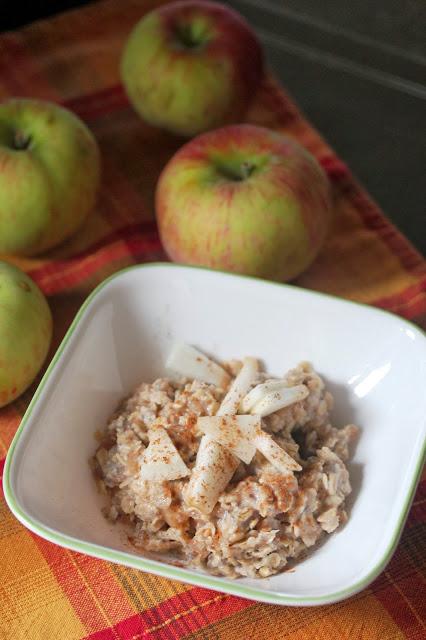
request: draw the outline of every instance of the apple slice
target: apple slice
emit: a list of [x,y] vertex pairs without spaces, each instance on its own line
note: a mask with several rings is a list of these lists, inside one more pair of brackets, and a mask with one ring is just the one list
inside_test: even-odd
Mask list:
[[[204,435],[201,439],[196,461],[186,493],[186,504],[205,513],[210,513],[214,507],[220,494],[225,488],[239,465],[239,459],[224,447],[213,440],[208,435]],[[247,392],[254,380],[258,370],[258,362],[253,358],[244,358],[243,367],[233,382],[218,411],[216,416],[231,415],[236,414],[242,398]]]
[[248,414],[255,405],[257,403],[266,395],[271,392],[285,388],[285,382],[281,379],[271,379],[257,385],[248,393],[242,399],[239,412],[242,414]]
[[[271,390],[270,385],[268,390],[257,390],[257,386],[242,400],[242,406],[245,410],[249,406],[251,407],[249,411],[253,415],[264,417],[279,410],[304,399],[309,395],[309,389],[304,385],[297,385],[293,387],[287,387],[283,383],[281,387],[277,385]],[[253,398],[255,401],[253,404]]]
[[198,380],[215,385],[223,389],[229,385],[231,377],[223,368],[193,347],[184,343],[177,343],[174,346],[166,362],[166,368],[182,376]]
[[189,507],[193,507],[205,514],[209,514],[213,509],[217,501],[220,494],[226,487],[233,475],[239,463],[238,459],[223,447],[204,435],[200,442],[195,465],[192,471],[190,479],[184,497],[185,502]]
[[302,467],[281,447],[276,443],[270,435],[264,432],[259,432],[254,439],[254,444],[257,450],[261,452],[266,459],[279,471],[285,474],[294,471],[300,471]]
[[261,425],[261,419],[257,416],[227,416],[200,417],[197,421],[197,425],[198,429],[211,439],[220,444],[238,458],[247,464],[251,462],[256,450],[253,440],[257,433],[260,433]]
[[144,451],[140,459],[141,468],[137,479],[157,482],[174,480],[189,475],[190,471],[184,462],[167,432],[162,426],[157,426],[149,431],[149,445]]
[[[225,488],[239,465],[239,457],[235,456],[232,452],[214,440],[209,435],[205,435],[201,438],[195,466],[192,471],[186,494],[185,501],[187,505],[196,508],[206,514],[211,512],[215,505],[220,494]],[[236,414],[242,398],[253,383],[258,370],[258,362],[253,358],[244,358],[242,369],[234,380],[217,413],[213,420],[222,420],[225,415],[230,416]],[[256,450],[249,441],[247,449],[247,439],[240,444],[239,453],[247,458],[252,458]],[[212,420],[208,417],[202,419]],[[228,440],[225,446],[229,445]]]
[[217,416],[230,415],[234,415],[238,413],[238,409],[242,400],[246,395],[251,386],[255,381],[258,370],[258,362],[255,358],[247,357],[243,359],[243,366],[231,385],[217,412]]

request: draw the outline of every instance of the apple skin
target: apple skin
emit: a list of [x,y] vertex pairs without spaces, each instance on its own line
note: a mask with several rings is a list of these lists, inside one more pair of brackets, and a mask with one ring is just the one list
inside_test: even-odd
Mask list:
[[257,38],[249,26],[240,15],[224,5],[205,1],[189,0],[169,4],[154,10],[145,16],[132,31],[124,49],[121,65],[121,76],[129,98],[136,111],[150,124],[170,131],[176,134],[190,137],[213,128],[241,120],[260,82],[263,72],[263,54]]
[[0,104],[0,254],[33,256],[53,247],[73,234],[86,218],[94,204],[100,176],[100,156],[95,138],[83,122],[69,111],[53,103],[23,98],[10,100]]
[[306,269],[317,255],[327,234],[332,210],[330,187],[327,177],[317,161],[293,139],[267,129],[250,125],[234,125],[200,135],[180,148],[164,168],[157,185],[156,196],[156,212],[161,240],[168,255],[174,261],[282,281],[293,279]]
[[33,381],[40,369],[46,357],[50,345],[52,333],[52,319],[50,310],[45,297],[31,278],[16,267],[0,260],[0,407],[5,406],[17,398]]

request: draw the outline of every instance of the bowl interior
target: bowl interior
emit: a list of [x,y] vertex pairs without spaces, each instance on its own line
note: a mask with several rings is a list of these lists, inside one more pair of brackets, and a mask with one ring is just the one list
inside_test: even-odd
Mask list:
[[164,373],[163,364],[171,346],[176,339],[196,345],[220,360],[251,355],[260,357],[269,372],[279,375],[302,360],[309,360],[324,377],[335,397],[334,424],[357,423],[363,429],[350,469],[353,491],[349,501],[350,518],[347,524],[289,572],[261,581],[239,581],[268,592],[313,597],[342,590],[364,579],[370,570],[382,561],[400,527],[402,514],[415,474],[424,437],[425,399],[421,389],[425,374],[425,341],[423,335],[408,323],[376,310],[297,289],[201,270],[164,265],[137,268],[119,275],[100,289],[83,312],[59,356],[31,410],[13,456],[10,478],[10,487],[20,508],[28,517],[62,534],[138,556],[127,542],[120,527],[107,524],[100,511],[101,499],[97,493],[87,461],[96,448],[95,432],[101,429],[121,398],[143,380],[149,381]]

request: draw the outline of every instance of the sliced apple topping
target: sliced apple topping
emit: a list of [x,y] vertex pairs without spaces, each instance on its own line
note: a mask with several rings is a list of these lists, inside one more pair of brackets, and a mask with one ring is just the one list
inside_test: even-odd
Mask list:
[[273,391],[280,390],[286,386],[282,379],[271,379],[257,385],[249,392],[244,396],[241,402],[239,413],[244,414],[250,413],[251,410],[264,396]]
[[199,417],[197,421],[197,426],[200,431],[216,442],[224,447],[238,458],[247,464],[251,462],[256,450],[253,440],[261,427],[261,421],[260,417],[247,415],[241,416],[228,416]]
[[244,397],[241,403],[241,412],[264,417],[304,399],[309,395],[309,389],[304,385],[297,385],[293,387],[287,387],[283,381],[276,381],[272,380],[256,386]]
[[238,459],[223,447],[206,436],[202,436],[197,455],[195,467],[193,468],[189,482],[185,492],[184,499],[186,504],[206,514],[210,513],[213,509],[217,501],[219,496],[228,484],[234,473],[239,463]]
[[[197,419],[197,428],[203,435],[200,442],[196,460],[189,482],[185,490],[184,500],[187,505],[206,514],[211,512],[216,504],[219,496],[227,486],[241,461],[246,464],[250,463],[258,449],[278,471],[287,473],[301,469],[300,465],[275,442],[270,435],[262,431],[260,418],[302,399],[308,395],[308,390],[303,384],[289,389],[282,380],[270,380],[253,388],[249,391],[256,379],[258,372],[258,361],[249,357],[244,359],[242,368],[230,386],[215,416],[202,416]],[[193,347],[185,344],[176,344],[166,363],[167,368],[186,377],[195,378],[224,388],[230,385],[230,377],[224,369]],[[239,411],[250,415],[237,415]]]
[[140,465],[139,479],[157,482],[175,480],[189,475],[190,471],[182,459],[173,442],[165,429],[160,426],[156,426],[149,431],[149,445],[144,451],[140,459]]
[[[213,440],[208,432],[208,425],[206,433],[201,439],[194,469],[193,469],[187,490],[185,500],[188,506],[194,507],[205,513],[210,513],[214,507],[220,494],[225,488],[239,465],[239,456],[233,455],[232,451]],[[255,380],[258,369],[258,362],[253,358],[244,358],[243,366],[227,393],[220,406],[216,416],[212,420],[222,420],[221,416],[231,416],[237,413],[241,400]],[[244,441],[238,448],[240,455],[252,458],[255,451],[250,443]]]
[[216,414],[220,416],[227,415],[234,415],[237,413],[242,400],[246,395],[253,384],[256,378],[258,371],[258,362],[255,358],[247,357],[243,359],[243,366],[231,385]]
[[173,348],[166,362],[166,368],[182,376],[198,380],[215,385],[223,389],[229,385],[231,379],[229,374],[219,365],[192,346],[182,343],[177,343]]
[[300,471],[302,467],[280,446],[279,446],[267,432],[259,432],[254,439],[254,444],[257,450],[279,471],[285,474],[294,471]]

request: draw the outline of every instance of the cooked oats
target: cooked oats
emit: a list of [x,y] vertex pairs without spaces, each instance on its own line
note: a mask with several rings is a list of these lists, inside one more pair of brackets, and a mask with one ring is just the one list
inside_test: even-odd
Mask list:
[[[351,424],[337,429],[330,420],[333,399],[321,378],[308,363],[301,363],[281,378],[286,387],[305,386],[307,391],[303,399],[261,418],[262,432],[287,454],[284,459],[292,460],[293,466],[279,470],[258,450],[247,465],[222,448],[217,450],[232,459],[231,478],[210,512],[199,511],[186,500],[200,442],[203,434],[196,424],[199,417],[215,416],[228,390],[196,379],[180,378],[160,378],[151,383],[142,383],[131,396],[122,403],[105,428],[100,444],[91,463],[100,491],[107,494],[109,502],[104,514],[112,521],[121,521],[127,529],[129,539],[136,548],[151,552],[172,554],[184,565],[203,568],[212,573],[234,578],[240,576],[264,578],[283,570],[290,559],[296,558],[346,521],[345,499],[351,490],[346,463],[351,443],[357,438],[358,428]],[[159,426],[166,430],[189,475],[173,480],[156,482],[140,479],[141,469],[152,431]],[[242,362],[233,361],[222,366],[232,376],[238,376]],[[251,387],[272,379],[266,373],[258,372]]]

